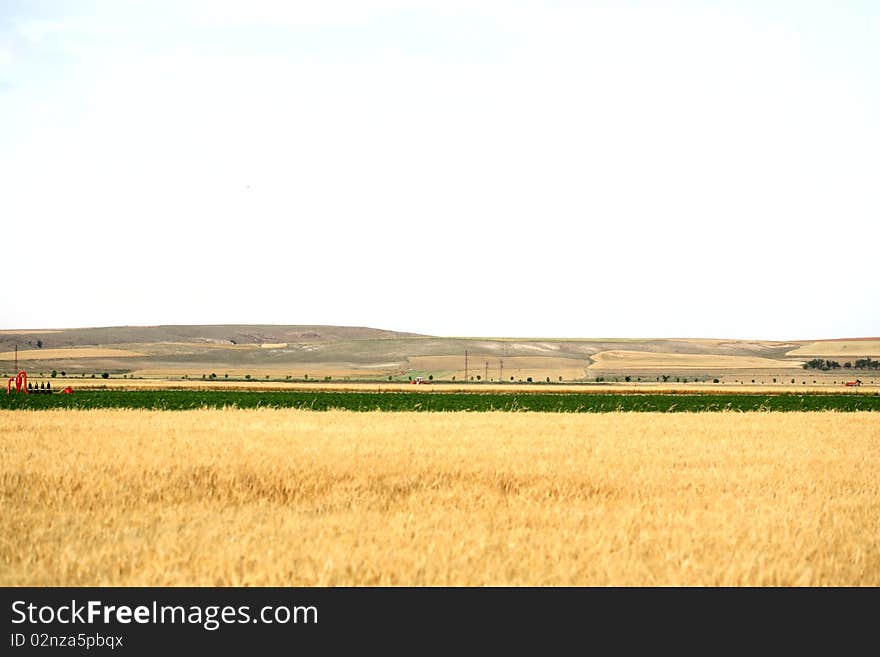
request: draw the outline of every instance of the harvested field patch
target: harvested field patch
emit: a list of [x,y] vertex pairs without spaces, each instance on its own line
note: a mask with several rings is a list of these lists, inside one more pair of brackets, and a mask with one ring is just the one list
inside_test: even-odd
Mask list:
[[23,329],[5,329],[0,331],[0,335],[19,335],[42,334],[60,333],[64,330],[58,329],[39,329],[35,330]]
[[[488,380],[496,380],[502,375],[506,381],[512,376],[516,380],[524,380],[531,376],[534,380],[543,380],[549,376],[553,382],[561,376],[565,380],[579,379],[584,377],[588,362],[585,358],[581,359],[546,356],[500,356],[496,354],[478,353],[469,354],[469,376],[488,376]],[[413,356],[408,358],[408,362],[414,370],[422,372],[438,372],[446,379],[454,376],[460,380],[465,378],[463,353],[452,355],[426,356]],[[500,368],[503,360],[503,374]],[[486,368],[488,361],[488,375]]]
[[[143,353],[123,349],[103,348],[86,348],[59,348],[20,350],[17,355],[19,361],[65,359],[112,358],[123,358],[144,356]],[[0,361],[13,361],[15,357],[15,351],[0,352]]]

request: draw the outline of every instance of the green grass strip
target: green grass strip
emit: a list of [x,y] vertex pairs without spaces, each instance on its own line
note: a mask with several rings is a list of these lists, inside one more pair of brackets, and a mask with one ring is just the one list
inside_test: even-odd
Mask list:
[[880,394],[781,393],[777,394],[720,394],[554,393],[384,392],[180,390],[144,390],[140,391],[91,390],[65,394],[0,395],[0,409],[91,409],[114,408],[172,410],[233,407],[242,408],[295,408],[317,410],[342,409],[354,411],[411,411],[444,412],[452,411],[559,412],[566,413],[627,411],[632,412],[809,411],[880,411]]

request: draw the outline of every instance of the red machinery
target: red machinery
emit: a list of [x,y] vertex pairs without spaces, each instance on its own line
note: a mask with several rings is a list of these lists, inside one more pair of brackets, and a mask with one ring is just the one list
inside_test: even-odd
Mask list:
[[845,386],[849,387],[860,386],[861,386],[861,380],[857,379],[853,381],[849,381],[845,382]]
[[24,394],[28,394],[27,383],[27,375],[25,371],[21,371],[14,377],[9,377],[7,384],[7,394],[10,394],[13,381],[15,382],[16,392],[23,392]]

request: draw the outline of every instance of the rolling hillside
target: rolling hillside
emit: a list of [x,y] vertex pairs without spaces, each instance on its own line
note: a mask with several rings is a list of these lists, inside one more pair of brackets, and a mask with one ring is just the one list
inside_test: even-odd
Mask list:
[[[112,376],[155,378],[215,378],[292,379],[405,380],[416,375],[441,380],[465,381],[465,350],[468,354],[467,379],[498,381],[581,381],[614,380],[628,376],[635,380],[653,381],[665,376],[696,380],[712,377],[749,379],[803,374],[802,363],[811,355],[877,356],[878,339],[791,342],[702,339],[574,339],[439,337],[360,327],[300,325],[195,325],[187,326],[115,327],[0,331],[0,373],[11,374],[16,344],[20,365],[37,375],[55,370],[77,378],[105,372]],[[809,372],[810,379],[831,375]]]

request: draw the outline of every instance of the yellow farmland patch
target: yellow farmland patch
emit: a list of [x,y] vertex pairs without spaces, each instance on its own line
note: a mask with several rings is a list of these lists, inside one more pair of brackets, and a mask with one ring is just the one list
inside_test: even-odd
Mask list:
[[[19,351],[17,357],[19,361],[34,360],[66,359],[95,358],[138,357],[145,354],[129,350],[106,348],[93,348],[85,347],[79,348],[35,349]],[[15,357],[15,351],[0,352],[0,361],[13,361]]]
[[57,329],[38,329],[34,330],[24,329],[6,329],[4,330],[0,330],[0,335],[20,335],[43,334],[59,333],[63,330]]
[[875,340],[840,340],[818,341],[800,347],[787,353],[788,356],[807,357],[819,356],[828,357],[848,357],[854,359],[880,356],[880,339]]
[[719,369],[773,369],[798,367],[802,364],[797,361],[787,361],[757,357],[704,354],[682,354],[616,350],[597,353],[593,357],[594,363],[588,368],[592,370],[653,369],[692,369],[696,370]]

